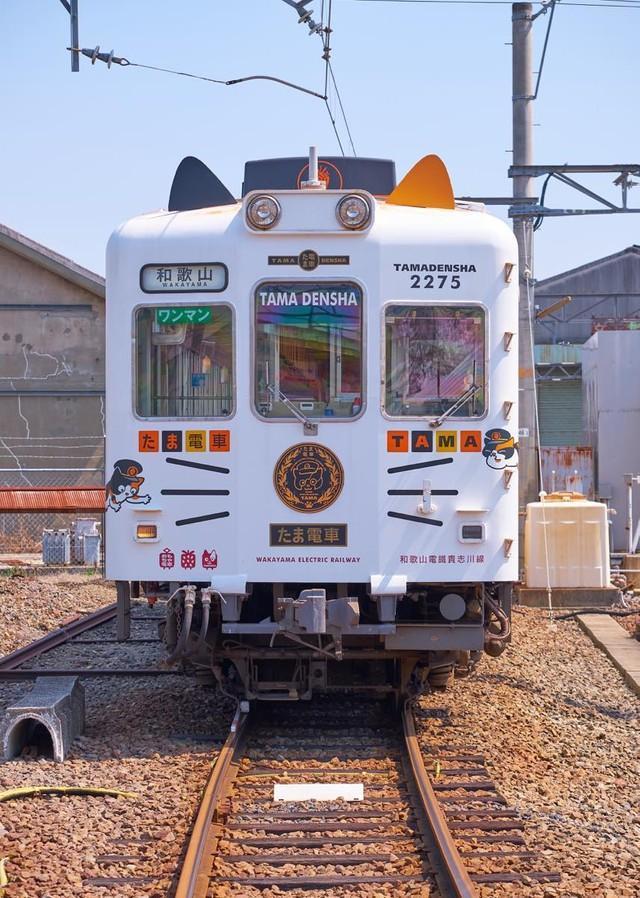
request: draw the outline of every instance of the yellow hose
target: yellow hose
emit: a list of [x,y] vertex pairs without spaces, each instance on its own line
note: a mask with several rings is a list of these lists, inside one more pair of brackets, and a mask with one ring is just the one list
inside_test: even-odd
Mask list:
[[[32,787],[22,787],[0,792],[0,802],[8,801],[17,798],[29,797],[42,794],[60,794],[104,796],[122,797],[132,799],[137,798],[137,794],[114,789],[78,786],[36,786]],[[1,865],[0,867],[0,885],[2,885],[1,876],[2,878]]]

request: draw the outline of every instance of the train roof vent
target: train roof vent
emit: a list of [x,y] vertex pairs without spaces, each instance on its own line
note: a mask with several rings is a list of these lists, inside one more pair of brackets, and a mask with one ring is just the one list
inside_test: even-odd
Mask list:
[[[320,156],[318,160],[319,178],[326,181],[327,189],[364,189],[376,196],[385,196],[391,193],[396,186],[395,163],[390,160],[365,158]],[[308,179],[308,157],[293,157],[249,161],[245,165],[245,172],[242,192],[243,196],[254,190],[299,189],[302,181]]]

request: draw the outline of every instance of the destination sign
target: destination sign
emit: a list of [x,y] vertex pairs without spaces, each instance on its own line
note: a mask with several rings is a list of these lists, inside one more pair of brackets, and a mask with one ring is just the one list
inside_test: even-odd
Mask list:
[[227,288],[228,272],[226,266],[221,263],[181,263],[168,265],[160,264],[145,265],[140,271],[140,285],[143,292],[154,293],[173,292],[177,293],[194,292],[220,292]]

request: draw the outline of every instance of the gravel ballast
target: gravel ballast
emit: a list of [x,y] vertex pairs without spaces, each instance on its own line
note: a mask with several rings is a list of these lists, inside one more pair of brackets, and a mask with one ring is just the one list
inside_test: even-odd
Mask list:
[[[628,690],[617,671],[571,620],[553,624],[542,610],[514,609],[514,642],[501,659],[484,658],[473,676],[456,682],[450,691],[421,698],[418,710],[448,709],[446,717],[418,717],[418,733],[429,758],[435,745],[454,742],[483,754],[500,792],[526,818],[526,843],[541,855],[534,867],[562,873],[561,884],[478,887],[482,898],[509,896],[542,898],[640,898],[640,701]],[[136,799],[76,796],[27,798],[0,804],[0,857],[6,857],[10,885],[5,898],[168,898],[175,889],[175,873],[201,792],[217,749],[225,738],[234,708],[226,699],[184,677],[86,680],[87,731],[74,745],[65,765],[29,757],[0,765],[0,789],[42,785],[83,785],[116,788],[136,793]],[[40,593],[24,587],[31,579],[0,579],[3,652],[42,634],[76,610],[85,612],[115,600],[113,588],[79,575],[79,579],[33,577]],[[164,655],[161,645],[146,644],[117,645],[112,621],[90,634],[105,639],[101,646],[67,644],[45,655],[38,663],[48,667],[94,662],[98,667],[152,666]],[[0,685],[0,710],[29,688],[27,683]],[[135,622],[132,635],[151,638],[157,634],[155,621]],[[379,898],[395,895],[394,888],[375,885],[359,893]],[[94,883],[100,877],[129,877],[131,882],[105,888]],[[23,619],[33,626],[28,609],[37,602],[35,633],[26,636]],[[160,616],[163,610],[136,603],[134,614]],[[285,738],[282,749],[283,767],[287,764]]]
[[98,576],[90,573],[72,574],[59,573],[34,576],[24,575],[3,569],[0,573],[0,654],[6,654],[39,638],[62,624],[67,618],[76,613],[86,614],[115,600],[115,591],[112,584],[107,583]]
[[529,846],[542,854],[536,867],[564,874],[560,884],[480,887],[481,896],[523,895],[532,898],[638,898],[640,894],[640,701],[625,685],[617,670],[572,621],[552,623],[543,610],[516,608],[513,616],[514,642],[500,659],[483,658],[475,675],[459,682],[447,694],[425,697],[419,704],[426,710],[445,706],[451,713],[442,721],[427,719],[417,722],[425,746],[453,739],[483,752],[501,793],[527,820],[525,837]]
[[[209,688],[198,686],[193,678],[178,676],[86,679],[86,733],[75,741],[64,765],[29,757],[0,764],[0,791],[25,786],[95,786],[135,793],[136,798],[73,796],[42,796],[16,799],[0,804],[0,857],[7,857],[6,868],[10,883],[5,898],[164,898],[175,889],[175,874],[201,793],[220,745],[226,737],[235,706]],[[153,667],[166,655],[159,642],[115,643],[115,623],[111,621],[79,637],[102,640],[97,645],[67,643],[30,662],[28,666],[47,668],[90,666],[104,668]],[[75,609],[69,596],[82,596],[76,607],[84,612],[115,601],[113,586],[78,581],[58,578],[45,584],[40,596],[57,603],[54,609],[38,605],[38,624],[49,619],[54,627]],[[29,601],[28,583],[41,588],[46,578],[40,576],[33,581],[20,578],[8,579],[14,609],[27,616]],[[29,683],[0,684],[0,710],[31,687]],[[158,635],[156,620],[132,621],[132,636],[151,640]],[[145,602],[136,602],[133,609],[134,616],[162,616],[162,608],[148,609]],[[9,635],[11,648],[26,642],[23,628],[13,628]],[[108,888],[95,882],[112,876],[122,880]]]

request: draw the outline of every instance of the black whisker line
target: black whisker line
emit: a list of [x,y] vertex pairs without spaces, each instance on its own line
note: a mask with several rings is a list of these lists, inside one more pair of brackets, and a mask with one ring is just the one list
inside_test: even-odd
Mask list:
[[[415,489],[391,489],[386,491],[388,496],[419,496],[423,495],[423,490]],[[438,496],[457,496],[460,491],[453,489],[431,489],[431,495]]]
[[212,520],[229,517],[231,512],[226,511],[194,517],[178,520],[175,523],[176,526],[182,526],[195,523]]
[[388,468],[388,473],[394,473],[420,469],[443,465],[452,463],[454,459],[451,457],[440,459],[430,461]]
[[224,489],[217,490],[215,489],[161,489],[161,495],[174,496],[228,496],[231,491]]
[[409,515],[397,512],[390,511],[387,512],[387,516],[400,519],[439,527],[443,526],[443,521],[429,518]]
[[202,463],[173,458],[166,458],[165,461],[169,464],[211,471],[219,473],[228,474],[230,473],[230,469],[223,467]]

